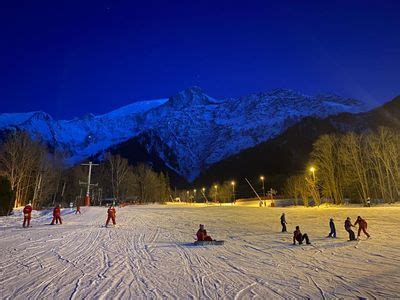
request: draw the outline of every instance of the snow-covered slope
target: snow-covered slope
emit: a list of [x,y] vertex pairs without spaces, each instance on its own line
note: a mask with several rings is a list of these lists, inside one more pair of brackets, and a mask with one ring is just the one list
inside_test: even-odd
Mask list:
[[[321,208],[287,207],[283,208],[223,207],[209,207],[144,205],[117,208],[117,228],[103,228],[106,218],[106,209],[99,207],[82,208],[82,215],[74,215],[68,208],[62,211],[63,225],[48,226],[51,220],[51,212],[32,217],[32,228],[22,229],[22,214],[0,218],[0,299],[351,299],[400,299],[400,258],[399,206],[362,208],[358,207]],[[373,238],[366,240],[363,234],[359,242],[347,242],[348,236],[342,225],[347,216],[355,217],[362,215],[368,222],[368,231]],[[280,232],[279,217],[283,211],[287,214],[289,233],[298,224],[309,235],[312,245],[292,246],[292,235]],[[215,239],[225,240],[224,246],[193,246],[193,238],[199,223],[204,223],[209,234]],[[337,239],[325,238],[329,230],[328,221],[331,216],[336,220]]]
[[307,116],[323,117],[343,112],[359,112],[365,107],[356,100],[329,94],[313,96],[308,96],[291,90],[277,89],[269,92],[252,94],[237,98],[217,100],[207,95],[198,87],[191,87],[167,99],[137,102],[103,115],[96,116],[91,114],[71,120],[53,120],[47,113],[39,112],[16,114],[0,114],[0,129],[20,129],[28,131],[34,136],[39,137],[57,148],[67,151],[70,163],[75,163],[127,140],[147,134],[146,149],[157,153],[166,165],[189,180],[193,180],[202,170],[215,163],[246,148],[252,147],[279,134],[287,128]]

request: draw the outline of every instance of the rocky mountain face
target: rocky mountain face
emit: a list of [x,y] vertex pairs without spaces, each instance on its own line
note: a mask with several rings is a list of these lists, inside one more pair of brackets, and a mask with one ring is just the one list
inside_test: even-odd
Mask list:
[[71,120],[54,120],[48,114],[41,112],[6,114],[0,114],[0,128],[3,132],[11,130],[24,130],[53,147],[65,151],[70,164],[77,163],[89,157],[100,156],[105,151],[120,153],[129,158],[132,163],[147,161],[186,179],[192,181],[211,166],[246,149],[251,148],[276,137],[295,124],[307,117],[324,118],[344,112],[357,113],[365,109],[362,103],[356,100],[329,94],[313,96],[308,96],[291,90],[281,89],[229,99],[215,99],[207,95],[199,87],[191,87],[167,99],[137,102],[103,115],[96,116],[91,114]]
[[[266,182],[267,188],[272,187],[279,190],[283,187],[284,182],[288,175],[302,172],[306,169],[313,143],[323,134],[343,134],[351,131],[359,133],[375,130],[382,126],[394,129],[400,131],[400,95],[391,101],[379,107],[366,112],[354,113],[342,113],[324,118],[308,117],[304,118],[299,122],[285,130],[280,135],[238,153],[220,161],[201,173],[196,179],[195,184],[207,186],[215,182],[220,182],[234,178],[240,178],[247,177],[253,182],[258,182],[258,177],[261,173],[267,178]],[[246,184],[239,188],[249,194],[253,193]]]

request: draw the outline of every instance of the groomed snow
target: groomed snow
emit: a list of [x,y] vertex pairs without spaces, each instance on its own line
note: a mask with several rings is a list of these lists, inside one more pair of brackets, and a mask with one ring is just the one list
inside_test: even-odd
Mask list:
[[[155,206],[133,206],[117,209],[117,228],[102,228],[106,217],[106,208],[83,208],[83,215],[72,215],[67,208],[63,213],[63,226],[49,226],[51,214],[36,214],[29,230],[21,227],[21,216],[0,217],[0,294],[2,299],[101,299],[179,298],[238,299],[261,298],[266,299],[299,298],[327,299],[360,298],[397,298],[400,293],[400,239],[399,222],[400,207],[360,208],[264,208],[242,207],[198,207],[153,205]],[[348,242],[343,226],[344,218],[351,215],[353,222],[358,215],[365,216],[372,239],[359,242]],[[300,225],[303,232],[308,233],[314,246],[292,246],[292,235],[280,233],[279,215],[285,210],[290,233],[295,225]],[[191,246],[199,223],[204,223],[211,237],[226,240],[225,245],[198,247]],[[335,217],[338,234],[338,239],[325,238],[328,232],[328,221],[331,216]]]

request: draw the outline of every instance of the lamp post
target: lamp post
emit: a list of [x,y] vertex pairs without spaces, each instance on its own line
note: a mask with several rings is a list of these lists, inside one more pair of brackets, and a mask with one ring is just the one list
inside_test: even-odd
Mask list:
[[205,195],[205,191],[206,191],[205,187],[203,187],[202,190],[203,195],[205,199],[205,203],[207,204],[207,199]]
[[214,185],[215,191],[215,202],[217,202],[217,198],[218,186],[216,185]]
[[187,202],[189,202],[190,198],[189,200],[190,192],[188,191],[186,191],[187,197]]
[[260,176],[260,180],[262,181],[262,187],[263,195],[265,198],[265,187],[264,183],[265,177],[264,176]]
[[194,202],[196,202],[196,194],[197,190],[195,189],[193,190],[194,194]]
[[233,204],[235,201],[235,181],[232,181],[231,183],[232,187],[233,199]]
[[310,172],[312,173],[314,184],[316,180],[315,173],[316,170],[315,167],[311,166],[313,167],[310,167]]

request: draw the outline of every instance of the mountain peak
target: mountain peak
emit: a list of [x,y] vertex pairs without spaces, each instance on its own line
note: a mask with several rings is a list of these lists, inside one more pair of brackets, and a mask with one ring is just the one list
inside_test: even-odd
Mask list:
[[193,87],[188,88],[169,98],[168,103],[171,107],[172,106],[176,108],[181,108],[194,105],[201,105],[216,104],[215,100],[206,94],[204,92],[201,88],[197,86],[193,86]]

